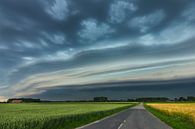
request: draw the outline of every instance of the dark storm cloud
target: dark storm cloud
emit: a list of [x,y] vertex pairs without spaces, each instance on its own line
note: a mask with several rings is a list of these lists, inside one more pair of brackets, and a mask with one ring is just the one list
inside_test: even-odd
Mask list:
[[[179,60],[181,64],[193,60],[195,48],[194,44],[195,32],[195,19],[194,15],[195,11],[195,4],[193,0],[150,0],[146,1],[142,0],[84,0],[80,1],[76,0],[51,0],[47,1],[35,0],[26,1],[26,0],[5,0],[0,2],[0,72],[2,76],[0,80],[0,87],[17,88],[20,83],[25,82],[25,86],[29,88],[31,84],[27,79],[41,75],[48,76],[53,72],[57,72],[65,70],[69,70],[76,75],[79,74],[82,83],[82,77],[92,75],[89,79],[92,84],[93,76],[97,76],[107,73],[117,73],[121,71],[129,70],[129,65],[127,68],[122,66],[127,62],[135,66],[130,69],[142,67],[146,68],[144,62],[150,62],[149,67],[153,67],[153,64],[158,64],[154,67],[159,67],[167,63],[173,66],[172,62]],[[5,92],[8,97],[14,91],[9,90]],[[91,68],[88,72],[80,70],[82,67],[86,69]],[[108,71],[102,68],[109,66]],[[99,70],[94,72],[91,67]],[[73,69],[79,69],[75,74]],[[189,76],[195,75],[189,72]]]
[[[116,1],[112,1],[108,2],[104,1],[96,2],[98,1],[90,1],[88,0],[80,2],[76,1],[69,1],[65,2],[67,7],[69,11],[60,10],[60,8],[55,11],[55,1],[45,2],[41,2],[40,0],[30,1],[21,0],[19,1],[13,1],[10,0],[6,1],[1,1],[1,16],[3,20],[1,20],[1,38],[5,40],[5,41],[14,42],[22,40],[26,40],[36,45],[40,46],[40,39],[48,41],[47,37],[42,34],[43,32],[48,33],[49,36],[55,35],[57,33],[62,33],[66,35],[69,40],[76,44],[77,39],[77,35],[78,31],[82,28],[82,21],[89,18],[96,19],[100,25],[110,20],[109,16],[110,17],[115,17],[118,19],[122,19],[119,13],[116,17],[113,13],[109,14],[109,10],[111,7]],[[187,2],[170,1],[162,2],[162,4],[158,4],[154,1],[151,1],[155,6],[148,4],[142,4],[145,2],[143,1],[139,2],[134,2],[132,6],[136,3],[135,7],[139,5],[142,7],[144,5],[143,9],[139,9],[134,13],[137,17],[146,15],[159,9],[155,9],[157,5],[162,7],[157,8],[164,9],[166,13],[166,17],[171,17],[175,16],[180,13],[185,6]],[[135,31],[127,28],[125,24],[110,24],[111,28],[116,28],[117,33],[113,36],[117,36],[121,35],[121,32],[128,34],[135,33]],[[130,1],[126,0],[122,0],[123,4],[122,3],[122,8],[126,7],[125,3],[130,5],[132,4],[131,0]],[[53,17],[51,15],[56,13],[57,16],[58,11],[61,15],[62,19],[60,20]],[[170,7],[172,7],[176,4],[177,5],[174,11],[170,10]],[[138,11],[142,10],[150,10],[145,13]],[[54,13],[51,14],[46,12],[50,9],[54,9],[49,11]],[[172,20],[167,18],[166,22],[170,22]],[[124,19],[127,23],[130,19],[127,18],[126,20]],[[63,13],[67,13],[67,16],[63,16]],[[121,9],[116,7],[119,11]],[[170,13],[175,12],[174,15]],[[46,7],[50,5],[52,7]],[[127,13],[123,15],[128,15],[128,13]],[[61,4],[63,5],[63,1]],[[57,3],[61,2],[56,2]]]
[[165,96],[173,98],[176,97],[183,96],[187,96],[194,95],[194,89],[195,91],[194,84],[195,84],[194,79],[189,79],[185,80],[178,80],[170,81],[162,82],[164,81],[159,81],[153,82],[155,81],[139,82],[127,82],[111,84],[94,84],[94,88],[85,87],[79,88],[79,86],[76,88],[57,88],[48,90],[41,94],[33,95],[35,96],[30,96],[28,97],[42,98],[40,99],[51,100],[86,100],[93,99],[94,96],[106,96],[110,98],[111,99],[121,99],[121,98],[125,99],[129,98],[146,97],[160,97]]

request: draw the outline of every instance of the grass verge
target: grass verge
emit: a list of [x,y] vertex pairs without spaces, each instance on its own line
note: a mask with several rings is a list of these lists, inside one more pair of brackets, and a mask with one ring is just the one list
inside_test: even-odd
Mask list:
[[160,111],[149,106],[145,105],[144,105],[146,109],[156,116],[163,121],[175,129],[195,129],[195,123],[193,123],[192,119],[189,118],[189,117],[182,114],[177,113],[169,114],[165,112]]

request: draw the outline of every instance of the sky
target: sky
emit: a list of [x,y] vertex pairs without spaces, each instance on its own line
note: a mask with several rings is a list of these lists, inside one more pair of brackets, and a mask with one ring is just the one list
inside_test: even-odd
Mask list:
[[49,0],[45,1],[41,0],[0,0],[0,7],[0,88],[0,100],[4,100],[11,97],[29,97],[53,100],[63,100],[90,99],[96,96],[106,96],[116,99],[143,96],[165,96],[172,97],[184,95],[195,95],[194,89],[195,79],[195,5],[194,0],[96,0]]

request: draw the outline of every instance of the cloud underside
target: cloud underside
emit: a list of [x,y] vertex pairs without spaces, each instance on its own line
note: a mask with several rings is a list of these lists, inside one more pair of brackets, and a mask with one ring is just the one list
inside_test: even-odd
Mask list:
[[[158,2],[150,0],[151,5],[144,1],[128,0],[96,1],[86,0],[81,2],[76,0],[65,0],[33,1],[27,2],[23,0],[16,2],[8,0],[0,2],[0,37],[0,72],[2,76],[0,79],[0,96],[25,96],[43,93],[45,91],[54,89],[58,87],[64,88],[77,86],[82,87],[89,84],[108,83],[112,83],[125,81],[162,80],[169,80],[191,78],[195,77],[195,43],[195,12],[193,0],[186,2],[181,1],[179,2],[174,0],[168,1],[159,0]],[[174,12],[172,9],[173,5],[175,8]],[[0,97],[0,102],[3,98],[4,97]]]
[[130,82],[132,81],[127,82],[123,82],[102,84],[94,84],[92,88],[87,86],[83,87],[78,86],[72,87],[58,87],[51,89],[49,89],[42,93],[41,94],[29,95],[29,97],[34,97],[48,100],[89,100],[93,99],[94,96],[107,96],[108,98],[117,99],[123,99],[141,97],[149,97],[154,96],[152,97],[166,96],[172,98],[178,97],[181,96],[185,96],[194,95],[194,89],[195,91],[194,85],[195,83],[193,79],[184,79],[186,80],[181,80],[161,81],[148,81]]
[[46,12],[53,18],[58,20],[62,20],[68,17],[69,14],[68,3],[66,0],[56,0],[52,3],[48,3],[48,7],[46,8]]
[[134,28],[139,29],[140,32],[144,33],[146,32],[152,28],[158,25],[162,22],[165,17],[165,13],[161,10],[159,10],[155,11],[155,12],[144,16],[136,17],[131,20],[129,24],[130,27]]
[[82,85],[98,83],[102,83],[128,81],[132,81],[155,80],[170,80],[186,78],[190,78],[195,76],[195,68],[194,70],[195,61],[187,60],[183,60],[179,59],[174,61],[152,62],[143,63],[138,61],[133,64],[128,61],[121,63],[106,63],[102,65],[98,65],[86,66],[78,68],[74,68],[66,70],[60,70],[53,72],[49,72],[42,74],[36,74],[27,78],[19,83],[14,87],[11,88],[10,91],[17,92],[16,96],[24,96],[29,95],[38,94],[48,89],[57,87],[61,86],[65,87],[67,86]]

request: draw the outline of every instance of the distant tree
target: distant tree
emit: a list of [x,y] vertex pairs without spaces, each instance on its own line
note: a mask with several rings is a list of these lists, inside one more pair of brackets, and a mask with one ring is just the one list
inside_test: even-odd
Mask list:
[[137,100],[133,99],[127,99],[128,102],[135,102]]
[[169,100],[169,98],[163,97],[146,97],[142,98],[137,98],[136,101],[139,102],[164,102]]
[[174,98],[174,101],[178,101],[178,98]]
[[184,97],[179,97],[178,101],[186,101],[188,100]]
[[195,101],[195,97],[193,96],[188,96],[187,99],[187,101]]
[[108,98],[106,97],[94,97],[94,102],[107,102],[108,100]]

